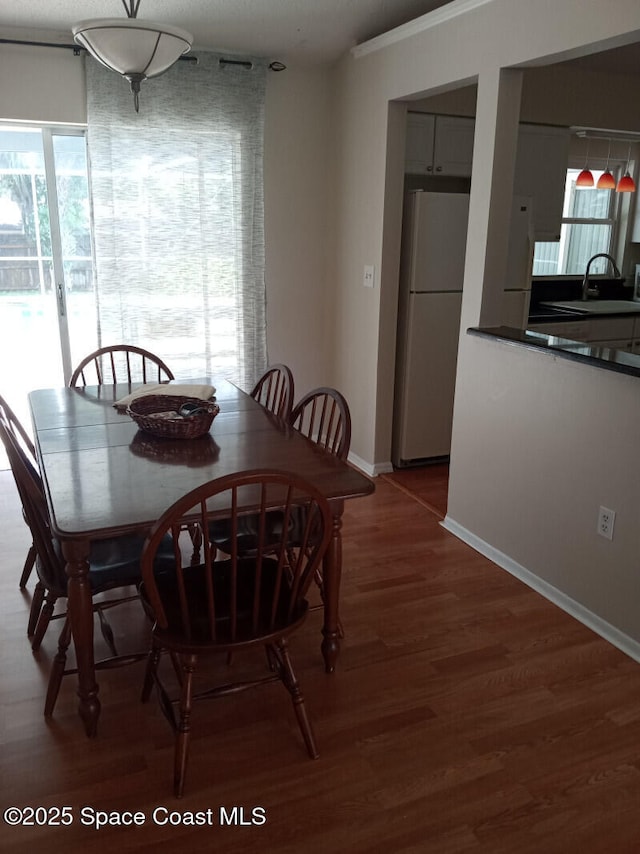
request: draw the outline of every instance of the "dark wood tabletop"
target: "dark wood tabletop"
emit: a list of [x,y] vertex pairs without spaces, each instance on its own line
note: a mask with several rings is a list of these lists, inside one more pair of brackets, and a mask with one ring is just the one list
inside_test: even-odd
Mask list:
[[338,608],[341,567],[341,520],[344,500],[373,493],[374,483],[357,470],[318,447],[228,381],[212,381],[220,411],[207,435],[193,439],[159,439],[142,432],[126,413],[118,412],[112,404],[132,391],[130,385],[35,390],[29,395],[37,448],[54,533],[61,540],[67,567],[71,620],[78,665],[79,710],[88,734],[94,736],[100,711],[93,656],[93,626],[90,589],[86,579],[90,541],[147,528],[180,497],[202,483],[224,475],[254,468],[277,469],[297,473],[311,482],[332,502],[334,538],[324,563],[325,602],[322,649],[327,671],[333,671],[339,653]]

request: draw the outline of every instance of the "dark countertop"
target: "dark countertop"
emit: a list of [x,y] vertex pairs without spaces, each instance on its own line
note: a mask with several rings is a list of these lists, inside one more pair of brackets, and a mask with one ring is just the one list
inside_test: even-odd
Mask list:
[[495,339],[517,346],[523,346],[527,348],[584,363],[603,369],[640,377],[640,356],[628,352],[582,342],[573,341],[528,330],[521,330],[503,326],[487,328],[471,328],[467,330],[468,334]]

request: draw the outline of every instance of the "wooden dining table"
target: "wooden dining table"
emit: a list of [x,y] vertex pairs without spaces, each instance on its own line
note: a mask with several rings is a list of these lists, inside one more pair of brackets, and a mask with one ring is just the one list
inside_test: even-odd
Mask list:
[[91,541],[146,530],[181,496],[211,479],[250,469],[275,469],[298,474],[313,483],[329,501],[333,516],[331,544],[323,562],[324,612],[321,649],[327,673],[334,671],[339,653],[339,596],[342,566],[341,535],[344,500],[373,493],[374,483],[359,471],[322,449],[227,380],[195,379],[188,382],[213,384],[220,411],[207,435],[193,439],[162,439],[140,431],[129,415],[114,408],[114,403],[138,388],[134,385],[108,385],[80,388],[40,389],[29,393],[35,440],[53,533],[60,540],[68,578],[68,605],[77,665],[79,712],[88,736],[96,735],[100,709],[94,659],[92,597],[88,576]]

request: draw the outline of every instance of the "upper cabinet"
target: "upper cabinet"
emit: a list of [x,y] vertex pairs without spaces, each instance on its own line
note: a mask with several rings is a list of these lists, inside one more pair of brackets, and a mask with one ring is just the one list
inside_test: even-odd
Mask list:
[[435,115],[423,113],[408,113],[406,143],[405,172],[415,174],[441,175],[470,177],[472,169],[472,160],[475,119]]
[[435,130],[435,115],[420,113],[408,113],[407,120],[405,154],[405,172],[415,174],[433,173],[434,134]]
[[[514,181],[514,197],[527,197],[532,210],[533,239],[537,241],[558,241],[560,236],[566,176],[569,152],[569,128],[522,123],[519,130]],[[451,176],[471,177],[475,120],[471,118],[408,112],[404,171],[416,175]]]
[[569,129],[551,126],[520,124],[514,181],[514,195],[532,198],[534,239],[540,241],[559,241],[560,235],[566,176],[569,152]]

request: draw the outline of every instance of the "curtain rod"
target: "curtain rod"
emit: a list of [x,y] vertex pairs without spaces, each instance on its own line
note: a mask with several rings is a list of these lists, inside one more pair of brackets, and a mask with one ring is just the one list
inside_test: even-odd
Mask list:
[[[87,53],[86,49],[76,44],[69,44],[0,38],[0,44],[14,44],[18,45],[67,49],[73,51],[74,55],[78,56],[82,53]],[[238,60],[234,59],[220,58],[219,63],[221,66],[230,65],[239,65],[251,70],[253,67],[253,62],[246,60]],[[278,61],[272,61],[267,68],[277,72],[286,70],[286,65]],[[197,56],[179,56],[179,60],[197,63],[198,59]]]

